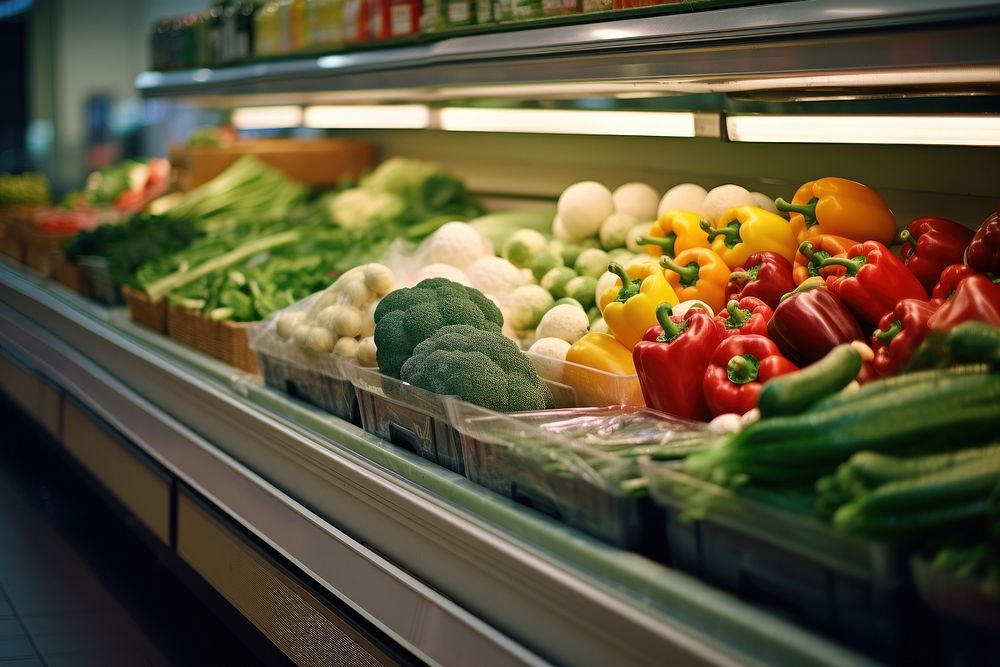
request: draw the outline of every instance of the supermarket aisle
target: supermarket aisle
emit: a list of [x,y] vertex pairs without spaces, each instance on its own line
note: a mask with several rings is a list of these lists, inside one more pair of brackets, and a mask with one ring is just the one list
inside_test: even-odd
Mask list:
[[215,617],[117,520],[113,520],[95,495],[81,483],[64,462],[56,460],[0,396],[0,412],[4,425],[0,430],[0,667],[119,665],[260,665],[246,647]]

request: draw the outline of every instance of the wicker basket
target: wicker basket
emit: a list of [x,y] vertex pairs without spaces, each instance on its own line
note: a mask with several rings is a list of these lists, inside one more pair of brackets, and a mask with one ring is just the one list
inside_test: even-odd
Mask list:
[[158,332],[167,333],[167,308],[164,300],[153,301],[145,293],[125,285],[121,289],[131,320],[141,325]]
[[259,369],[256,356],[250,346],[249,341],[252,323],[223,321],[215,324],[217,328],[222,354],[222,360],[233,366],[251,373],[258,373]]
[[59,265],[56,270],[56,280],[73,291],[83,294],[85,292],[85,288],[82,270],[76,263],[66,260]]
[[25,262],[25,233],[27,229],[26,223],[30,223],[37,212],[44,209],[44,206],[2,206],[0,210],[0,252],[20,262]]
[[53,277],[64,260],[63,248],[69,240],[74,238],[77,234],[51,234],[40,232],[32,223],[22,224],[22,231],[24,242],[24,263],[45,277]]
[[258,369],[256,357],[249,345],[248,335],[251,323],[218,322],[207,319],[197,312],[183,309],[170,305],[167,309],[167,334],[174,339],[233,366],[252,373],[257,373]]

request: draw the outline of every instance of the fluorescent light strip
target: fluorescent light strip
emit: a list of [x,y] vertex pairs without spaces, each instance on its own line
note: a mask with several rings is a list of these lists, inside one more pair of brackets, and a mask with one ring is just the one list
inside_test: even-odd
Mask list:
[[252,107],[246,107],[235,109],[232,114],[232,125],[238,129],[274,129],[299,127],[302,123],[303,113],[301,107],[292,105],[284,106]]
[[740,142],[891,144],[994,146],[1000,146],[1000,116],[892,116],[888,115],[798,116],[727,116],[726,121],[729,140]]
[[430,109],[425,105],[343,105],[339,106],[308,106],[305,111],[305,126],[312,128],[360,129],[423,129],[428,127],[430,122]]
[[695,117],[693,113],[679,112],[649,112],[529,109],[494,109],[449,107],[441,109],[439,116],[440,129],[458,131],[597,135],[695,137]]

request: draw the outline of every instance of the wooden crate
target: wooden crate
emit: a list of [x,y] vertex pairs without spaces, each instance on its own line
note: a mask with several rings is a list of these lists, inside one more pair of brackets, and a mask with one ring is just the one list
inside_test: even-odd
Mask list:
[[346,178],[356,179],[371,168],[374,157],[373,145],[363,141],[335,138],[305,139],[266,139],[238,141],[229,146],[217,148],[193,147],[187,150],[184,159],[185,164],[180,183],[182,189],[189,190],[216,177],[240,157],[250,154],[284,173],[289,177],[305,184],[315,186],[330,186],[338,184]]
[[249,337],[250,323],[216,322],[203,317],[201,313],[167,305],[167,334],[176,340],[233,366],[252,373],[257,373],[258,369],[256,357],[249,345]]
[[24,241],[24,263],[45,277],[55,276],[64,259],[64,248],[77,234],[49,234],[41,232],[35,227],[33,222],[22,223],[22,233]]
[[141,325],[158,332],[167,333],[167,307],[164,300],[153,301],[145,293],[125,285],[121,289],[131,320]]
[[57,267],[55,276],[57,281],[74,291],[83,294],[85,289],[82,270],[76,263],[66,260]]
[[26,223],[30,223],[37,212],[44,209],[44,206],[2,206],[0,210],[0,253],[6,255],[19,262],[25,262],[25,239]]

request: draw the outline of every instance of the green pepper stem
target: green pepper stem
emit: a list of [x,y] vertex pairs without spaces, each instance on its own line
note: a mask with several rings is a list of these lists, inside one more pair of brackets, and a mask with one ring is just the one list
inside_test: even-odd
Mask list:
[[741,287],[744,286],[754,278],[749,271],[741,269],[736,269],[730,273],[730,282],[731,282]]
[[779,302],[783,302],[796,295],[812,290],[826,287],[825,282],[819,281],[811,282],[808,280],[802,283],[793,290],[784,294],[780,299]]
[[662,256],[659,262],[662,268],[676,272],[679,276],[682,285],[686,286],[690,286],[698,281],[700,274],[700,269],[696,262],[685,266],[680,266],[670,257]]
[[775,199],[775,206],[779,211],[799,213],[803,215],[807,229],[819,223],[816,217],[816,206],[819,198],[814,198],[805,204],[795,204],[787,202],[782,198]]
[[911,252],[916,252],[916,240],[913,236],[906,228],[900,231],[898,236],[899,240],[902,245],[910,244],[913,246]]
[[640,245],[650,245],[658,247],[666,254],[673,255],[676,239],[676,234],[672,233],[664,237],[659,237],[641,236],[636,239],[636,243]]
[[714,228],[705,220],[701,220],[699,224],[700,228],[706,233],[709,241],[713,240],[716,236],[725,236],[727,241],[737,238],[738,232],[738,228],[730,227],[718,228]]
[[885,330],[876,330],[873,335],[874,338],[888,345],[902,330],[902,324],[900,320],[894,320],[889,328]]
[[671,342],[679,336],[683,332],[686,327],[681,324],[673,322],[671,318],[672,314],[672,305],[668,302],[662,302],[655,308],[655,315],[657,320],[663,331],[662,335],[657,339],[661,342]]
[[622,285],[616,298],[617,301],[625,302],[630,298],[638,294],[639,288],[639,283],[632,280],[622,265],[613,261],[608,267],[608,271],[617,275],[622,280]]
[[732,383],[739,385],[746,384],[755,381],[758,376],[760,363],[754,355],[747,354],[732,356],[727,365],[727,376]]
[[745,325],[750,316],[750,311],[739,307],[739,302],[735,299],[728,301],[727,308],[729,315],[726,320],[726,327],[732,329],[737,329]]
[[831,257],[824,259],[818,264],[818,268],[822,269],[831,266],[842,266],[846,268],[848,276],[855,276],[858,272],[861,266],[865,264],[865,260],[863,256],[859,256],[854,258]]
[[813,246],[810,242],[803,242],[798,249],[799,252],[810,261],[814,258],[815,254],[815,250]]
[[623,288],[631,286],[632,280],[620,263],[613,262],[608,265],[608,271],[615,274],[621,279]]

